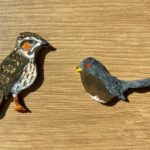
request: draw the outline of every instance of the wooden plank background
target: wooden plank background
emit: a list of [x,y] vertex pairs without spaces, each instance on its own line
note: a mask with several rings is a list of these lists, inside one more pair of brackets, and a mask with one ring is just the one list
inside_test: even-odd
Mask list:
[[10,53],[14,46],[16,38],[20,32],[29,31],[38,33],[55,47],[57,51],[45,54],[43,49],[38,59],[39,66],[43,65],[44,71],[40,70],[40,77],[31,93],[25,94],[25,102],[32,112],[24,114],[15,112],[13,102],[6,102],[1,109],[0,132],[0,150],[94,150],[150,150],[150,92],[140,93],[136,92],[129,95],[129,103],[121,101],[112,106],[105,106],[91,100],[84,90],[81,83],[79,74],[75,72],[75,68],[82,59],[88,56],[95,57],[103,62],[111,73],[121,79],[140,79],[150,77],[150,0],[31,0],[0,0],[0,60],[2,60]]

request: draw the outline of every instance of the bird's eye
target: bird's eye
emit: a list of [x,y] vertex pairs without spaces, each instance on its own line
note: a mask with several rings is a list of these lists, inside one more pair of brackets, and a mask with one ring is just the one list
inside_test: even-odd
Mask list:
[[31,46],[30,42],[25,42],[24,44],[23,42],[22,49],[25,51],[29,51],[27,50],[31,49],[32,45]]
[[90,68],[91,66],[91,64],[85,64],[86,69],[87,68]]

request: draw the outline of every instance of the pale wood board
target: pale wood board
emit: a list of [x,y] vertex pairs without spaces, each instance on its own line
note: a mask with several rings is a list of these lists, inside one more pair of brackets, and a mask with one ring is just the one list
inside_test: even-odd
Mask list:
[[142,93],[133,93],[128,97],[130,102],[128,103],[121,101],[112,106],[105,106],[91,100],[85,91],[81,83],[79,74],[75,72],[75,68],[84,57],[91,56],[96,57],[106,66],[111,73],[119,78],[128,80],[135,79],[150,78],[150,0],[35,0],[31,1],[27,0],[0,0],[0,59],[1,61],[10,53],[14,46],[16,38],[20,32],[29,31],[37,33],[51,43],[57,50],[46,55],[44,65],[44,80],[41,86],[35,91],[28,94],[25,98],[26,105],[31,109],[32,113],[23,114],[15,112],[13,103],[10,104],[0,121],[0,150],[93,150],[150,150],[150,92]]

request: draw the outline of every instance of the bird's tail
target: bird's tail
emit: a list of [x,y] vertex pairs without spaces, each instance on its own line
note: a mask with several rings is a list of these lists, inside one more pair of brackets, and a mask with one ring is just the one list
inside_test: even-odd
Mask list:
[[125,81],[125,90],[132,89],[143,88],[150,87],[150,78],[146,78],[148,79],[139,80],[127,81]]

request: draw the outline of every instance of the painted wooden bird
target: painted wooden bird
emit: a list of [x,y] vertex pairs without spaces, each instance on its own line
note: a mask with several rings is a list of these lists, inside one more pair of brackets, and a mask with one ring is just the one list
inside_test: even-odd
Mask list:
[[38,35],[34,33],[28,32],[22,32],[18,37],[16,41],[16,45],[13,51],[1,62],[0,67],[0,105],[4,99],[5,100],[7,96],[11,93],[12,93],[13,98],[15,105],[15,110],[20,111],[18,112],[23,112],[27,111],[25,107],[23,107],[19,101],[18,94],[22,91],[30,87],[34,82],[37,76],[37,71],[36,62],[35,58],[37,53],[42,47],[49,46],[49,45],[43,38]]
[[126,98],[124,94],[128,89],[134,89],[139,88],[150,87],[150,78],[145,79],[141,80],[127,81],[125,81],[118,79],[110,74],[101,62],[92,57],[87,57],[89,58],[85,58],[80,64],[80,65],[76,67],[76,71],[79,72],[80,72],[81,78],[81,80],[86,91],[90,96],[93,99],[97,101],[105,104],[109,102],[113,99],[115,98],[119,99],[126,100]]

